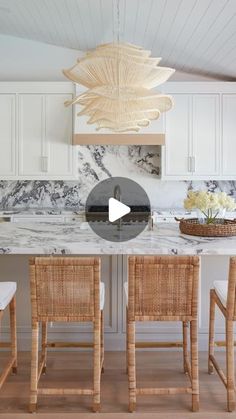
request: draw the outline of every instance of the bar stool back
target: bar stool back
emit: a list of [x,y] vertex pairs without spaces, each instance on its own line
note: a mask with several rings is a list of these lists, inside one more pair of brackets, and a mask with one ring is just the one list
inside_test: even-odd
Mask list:
[[[188,393],[192,395],[192,410],[197,411],[199,407],[198,353],[197,342],[198,291],[199,271],[199,258],[190,256],[139,256],[137,257],[129,257],[128,290],[127,329],[128,367],[129,391],[129,411],[134,412],[136,405],[136,395],[141,395],[150,394],[157,395],[184,393]],[[185,365],[190,378],[191,383],[191,387],[175,388],[136,388],[136,370],[135,347],[140,347],[138,342],[135,341],[135,321],[143,322],[150,321],[173,321],[190,322],[191,360],[190,364],[187,352],[187,339],[185,342]]]
[[1,348],[11,348],[11,355],[7,363],[0,376],[0,389],[11,371],[15,374],[17,373],[17,343],[16,320],[16,299],[15,295],[17,286],[15,282],[0,282],[0,322],[4,314],[6,308],[9,307],[10,317],[10,324],[11,342],[1,342],[0,345]]
[[[214,289],[210,289],[210,310],[209,333],[209,347],[208,370],[210,374],[213,373],[214,367],[227,390],[227,405],[228,411],[233,411],[235,408],[235,388],[234,365],[234,323],[236,320],[236,257],[231,257],[230,259],[228,281],[214,281]],[[226,341],[215,342],[214,332],[215,320],[215,308],[216,304],[221,311],[225,319]],[[214,353],[215,346],[226,346],[226,376],[217,362]]]
[[[30,274],[31,294],[32,316],[32,346],[31,371],[30,412],[36,411],[37,398],[38,394],[49,395],[60,395],[64,394],[89,395],[93,395],[93,410],[97,412],[100,408],[100,375],[104,357],[102,345],[103,344],[101,323],[103,323],[103,318],[102,313],[104,301],[104,284],[100,283],[100,259],[93,257],[36,257],[30,259]],[[38,388],[38,383],[41,373],[45,371],[46,363],[46,347],[93,347],[94,351],[94,373],[93,388],[84,389],[80,388]],[[47,343],[47,322],[92,322],[94,330],[94,339],[93,343],[71,343],[61,342]],[[40,362],[38,366],[39,332],[39,323],[42,322],[42,354]]]

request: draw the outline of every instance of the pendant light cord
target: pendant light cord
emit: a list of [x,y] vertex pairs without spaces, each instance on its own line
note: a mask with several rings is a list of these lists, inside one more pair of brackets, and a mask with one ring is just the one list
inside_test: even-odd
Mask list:
[[118,93],[118,97],[119,109],[120,107],[120,50],[119,46],[120,42],[120,0],[116,0],[116,4],[117,22],[117,40],[118,48],[117,65],[117,77]]

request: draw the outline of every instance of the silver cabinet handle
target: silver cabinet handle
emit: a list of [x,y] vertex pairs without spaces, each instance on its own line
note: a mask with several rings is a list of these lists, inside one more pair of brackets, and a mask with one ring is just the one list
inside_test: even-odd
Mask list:
[[42,156],[41,159],[41,168],[42,172],[48,172],[48,157],[46,156]]
[[192,170],[192,159],[189,155],[188,160],[188,171],[191,172]]
[[192,160],[191,164],[192,168],[192,172],[195,172],[195,156],[192,156]]

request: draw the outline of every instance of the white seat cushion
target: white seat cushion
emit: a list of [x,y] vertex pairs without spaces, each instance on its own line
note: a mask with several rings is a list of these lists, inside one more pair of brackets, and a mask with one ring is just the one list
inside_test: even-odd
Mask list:
[[100,310],[103,310],[105,302],[105,284],[102,282],[100,282]]
[[214,281],[214,283],[213,283],[215,291],[220,300],[222,304],[226,307],[227,303],[228,284],[228,281]]
[[10,302],[12,299],[16,291],[17,286],[15,282],[0,282],[0,310],[4,310]]
[[128,282],[125,282],[124,285],[124,289],[126,301],[126,305],[128,305]]

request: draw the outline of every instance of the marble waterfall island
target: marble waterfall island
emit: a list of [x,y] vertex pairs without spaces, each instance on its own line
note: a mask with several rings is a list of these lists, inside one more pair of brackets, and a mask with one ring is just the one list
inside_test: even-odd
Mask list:
[[145,254],[188,255],[236,255],[236,237],[217,238],[209,237],[202,237],[183,235],[179,230],[178,224],[161,224],[155,225],[153,231],[146,230],[137,237],[129,241],[120,243],[107,241],[99,237],[92,231],[88,225],[73,222],[67,224],[57,223],[34,223],[30,224],[12,223],[0,223],[0,254],[28,255],[39,254],[68,254],[81,255],[83,254],[112,255]]

